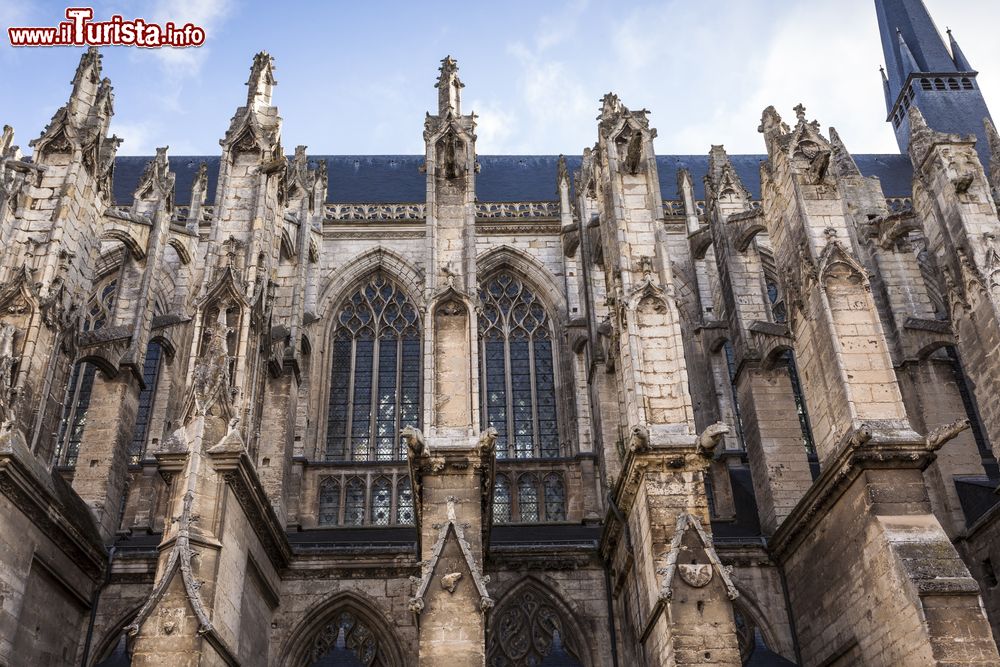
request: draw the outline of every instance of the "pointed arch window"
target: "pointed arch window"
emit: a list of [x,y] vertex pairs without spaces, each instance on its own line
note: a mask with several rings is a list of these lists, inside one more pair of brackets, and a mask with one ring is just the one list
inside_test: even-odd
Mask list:
[[546,521],[564,521],[566,517],[566,506],[565,489],[561,475],[557,473],[548,473],[543,480],[543,486]]
[[540,518],[539,505],[539,498],[537,478],[534,474],[522,474],[518,480],[518,500],[519,518],[521,522],[530,523],[538,522]]
[[[56,460],[57,465],[75,466],[87,419],[97,368],[92,364],[84,362],[75,365],[68,384],[60,422]],[[100,284],[88,300],[84,311],[82,331],[97,331],[106,326],[112,317],[118,288],[118,281],[116,276]]]
[[320,483],[319,503],[318,524],[328,526],[337,525],[339,521],[340,501],[340,485],[338,481],[332,478],[326,478]]
[[387,461],[405,459],[405,449],[399,436],[402,425],[420,425],[420,355],[419,322],[416,308],[399,287],[380,272],[376,272],[341,305],[336,317],[333,338],[325,455],[326,461]]
[[498,474],[495,480],[494,491],[493,514],[493,519],[494,523],[510,523],[512,516],[512,503],[510,482],[507,476],[502,474]]
[[551,323],[545,308],[535,294],[520,280],[508,271],[502,271],[480,284],[480,294],[483,310],[479,320],[483,428],[491,426],[497,429],[497,458],[554,458],[560,455],[558,437]]
[[155,396],[159,377],[162,358],[162,349],[159,343],[151,341],[147,346],[143,370],[143,388],[140,392],[133,436],[128,448],[128,465],[134,466],[140,463],[145,452]]
[[354,526],[359,526],[364,524],[365,514],[365,484],[360,478],[354,477],[346,483],[344,522],[345,525]]
[[390,524],[391,514],[392,492],[392,488],[390,480],[384,477],[378,477],[372,485],[371,496],[371,522],[373,525],[386,526]]
[[413,498],[409,477],[402,477],[397,484],[397,516],[396,523],[399,525],[414,525],[414,515]]

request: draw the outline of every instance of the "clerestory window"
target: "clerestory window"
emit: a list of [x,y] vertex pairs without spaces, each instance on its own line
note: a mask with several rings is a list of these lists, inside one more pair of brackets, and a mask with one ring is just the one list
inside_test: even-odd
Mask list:
[[332,341],[332,357],[324,459],[328,461],[387,461],[404,459],[407,454],[398,433],[404,425],[420,425],[420,351],[419,322],[416,308],[399,287],[381,272],[377,272],[342,303],[336,317]]
[[482,411],[484,427],[495,427],[498,433],[496,446],[498,458],[553,458],[561,455],[558,436],[551,322],[545,308],[536,295],[520,280],[508,271],[501,271],[481,283],[480,290],[482,313],[479,319]]
[[[87,419],[97,368],[92,363],[77,363],[73,368],[64,401],[62,416],[60,422],[56,454],[56,464],[71,467],[75,466]],[[82,331],[98,331],[108,324],[113,314],[118,284],[117,277],[101,283],[88,300],[83,314]]]

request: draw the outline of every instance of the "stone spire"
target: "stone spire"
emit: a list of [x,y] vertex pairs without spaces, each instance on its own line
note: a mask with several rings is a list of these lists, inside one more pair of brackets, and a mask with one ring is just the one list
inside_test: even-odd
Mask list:
[[465,87],[458,77],[458,69],[457,62],[450,55],[441,60],[440,74],[435,86],[438,90],[439,115],[444,117],[450,113],[455,116],[461,116],[461,88]]
[[912,106],[918,106],[931,127],[939,131],[964,135],[976,134],[978,139],[977,151],[984,166],[988,162],[981,119],[991,115],[976,81],[976,74],[952,35],[948,32],[950,52],[922,0],[876,0],[876,10],[887,71],[883,83],[886,96],[887,121],[892,123],[901,152],[907,152],[911,133],[908,125],[907,110]]
[[840,176],[861,176],[860,171],[847,148],[843,143],[838,133],[834,127],[829,127],[829,137],[832,150],[835,167]]
[[262,108],[271,106],[273,89],[277,82],[273,74],[275,67],[273,57],[264,51],[256,53],[252,64],[250,76],[247,83],[248,89],[247,106],[256,111]]

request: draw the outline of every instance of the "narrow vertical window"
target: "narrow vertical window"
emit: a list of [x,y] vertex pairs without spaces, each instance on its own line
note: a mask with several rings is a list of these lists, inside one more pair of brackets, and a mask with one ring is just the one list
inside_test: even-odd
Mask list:
[[502,271],[481,284],[479,294],[484,307],[480,317],[482,408],[484,427],[491,426],[497,429],[497,458],[554,458],[560,455],[558,436],[551,323],[545,309],[535,294],[510,272]]
[[145,452],[149,428],[162,359],[162,348],[157,342],[150,342],[147,346],[143,370],[143,382],[144,386],[139,395],[137,412],[133,434],[128,450],[128,464],[132,466],[139,464]]
[[511,521],[512,509],[512,501],[510,483],[506,475],[496,475],[494,490],[493,519],[494,523],[508,523]]
[[414,525],[414,515],[413,498],[409,477],[403,477],[397,483],[397,514],[396,523],[399,525]]
[[337,525],[339,520],[340,500],[340,483],[333,478],[325,478],[320,485],[318,523],[321,525],[330,526]]
[[365,486],[363,481],[359,478],[353,477],[346,483],[344,524],[351,526],[359,526],[364,524],[365,514]]
[[521,522],[539,522],[539,504],[537,478],[532,474],[523,474],[518,480],[518,505],[520,516],[519,518]]
[[392,489],[390,481],[384,477],[380,477],[372,483],[371,496],[371,523],[374,525],[384,526],[389,525],[391,514],[391,495]]
[[551,473],[545,476],[543,486],[545,509],[545,515],[546,521],[564,521],[566,518],[566,507],[565,490],[562,478],[558,473]]
[[417,310],[399,287],[380,272],[376,272],[340,306],[335,319],[332,347],[325,456],[326,461],[387,461],[405,458],[405,451],[398,434],[404,425],[419,425],[420,409],[420,346]]

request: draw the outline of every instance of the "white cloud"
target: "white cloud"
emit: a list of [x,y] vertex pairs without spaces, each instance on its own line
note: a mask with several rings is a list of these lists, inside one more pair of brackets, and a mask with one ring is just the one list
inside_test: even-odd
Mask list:
[[[151,12],[151,20],[161,24],[171,21],[178,25],[189,23],[204,29],[206,33],[206,44],[210,44],[214,33],[232,9],[230,0],[157,0]],[[160,48],[151,51],[153,57],[159,60],[166,73],[176,80],[197,74],[209,52],[209,46],[182,48]]]

